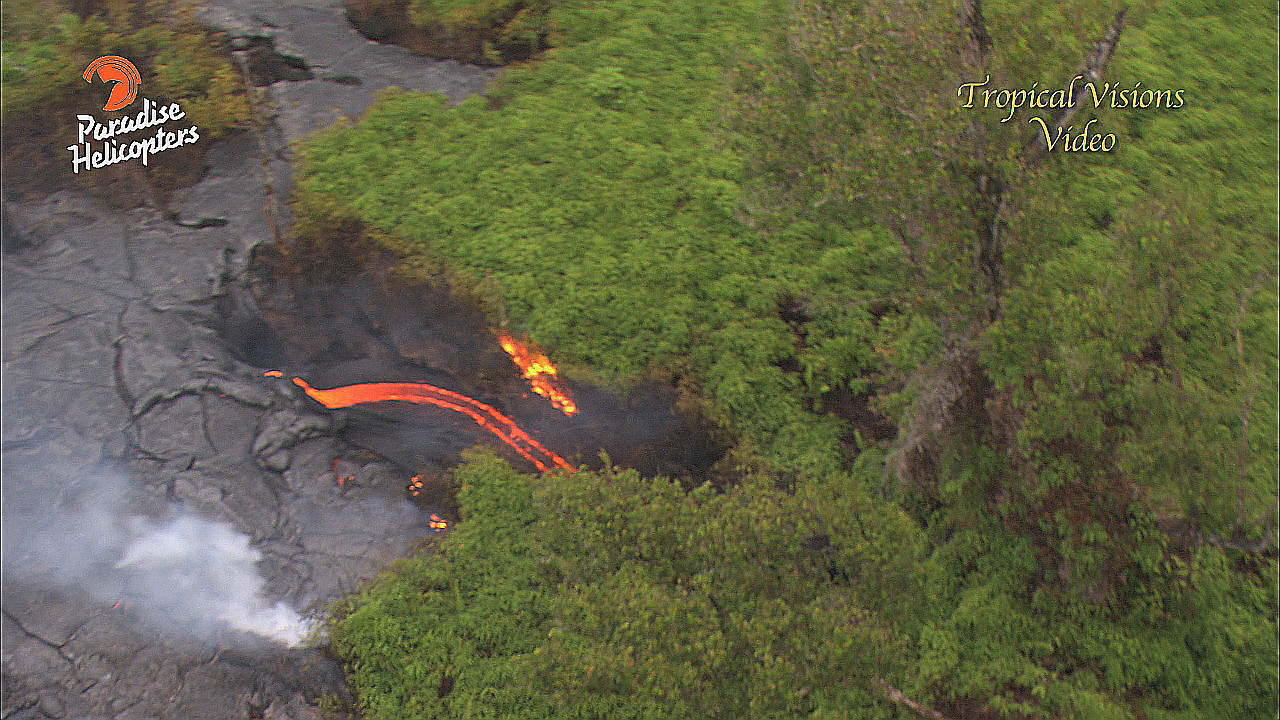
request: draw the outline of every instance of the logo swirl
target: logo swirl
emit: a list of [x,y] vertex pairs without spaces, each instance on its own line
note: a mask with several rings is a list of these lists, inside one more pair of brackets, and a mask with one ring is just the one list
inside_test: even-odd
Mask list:
[[140,82],[140,75],[136,67],[128,60],[119,56],[110,55],[100,57],[92,62],[82,74],[85,81],[91,83],[95,73],[105,82],[115,82],[107,102],[102,108],[106,111],[115,111],[128,106],[136,99]]

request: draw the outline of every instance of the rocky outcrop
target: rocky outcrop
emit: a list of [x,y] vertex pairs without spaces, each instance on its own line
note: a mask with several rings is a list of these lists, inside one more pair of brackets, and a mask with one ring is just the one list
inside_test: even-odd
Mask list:
[[497,72],[449,60],[439,61],[417,55],[405,48],[380,44],[364,38],[347,22],[341,2],[321,0],[268,3],[261,0],[219,0],[200,12],[200,21],[229,34],[233,47],[251,67],[251,84],[269,82],[268,101],[260,110],[268,113],[281,135],[282,149],[311,132],[329,126],[340,117],[356,119],[370,107],[378,91],[392,86],[410,90],[443,92],[453,103],[484,90]]
[[538,9],[525,2],[511,2],[492,5],[493,9],[489,15],[451,24],[444,22],[413,23],[410,11],[410,0],[348,0],[346,4],[347,17],[353,27],[365,37],[376,42],[394,44],[437,59],[452,59],[480,65],[503,65],[528,59],[535,53],[547,48],[547,33],[536,28],[546,24],[545,9]]

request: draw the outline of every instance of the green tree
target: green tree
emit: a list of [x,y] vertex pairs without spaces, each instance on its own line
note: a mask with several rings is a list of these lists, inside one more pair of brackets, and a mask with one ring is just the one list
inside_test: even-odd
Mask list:
[[892,705],[882,689],[906,671],[911,635],[870,608],[912,605],[923,539],[907,518],[887,504],[871,499],[852,476],[788,495],[760,477],[722,494],[705,485],[688,493],[677,481],[640,478],[633,470],[521,476],[493,455],[475,455],[460,470],[464,520],[436,552],[416,557],[350,602],[334,623],[333,646],[346,659],[362,710],[368,718],[523,717],[588,718],[890,718]]
[[[939,617],[922,628],[918,670],[910,688],[957,712],[981,705],[1006,713],[1125,717],[1132,710],[1253,717],[1274,704],[1274,634],[1275,510],[1275,108],[1255,79],[1274,69],[1274,16],[1258,5],[1217,9],[1178,4],[1134,8],[1113,18],[1103,9],[969,2],[955,5],[804,2],[772,52],[742,74],[734,116],[756,176],[755,204],[763,226],[821,221],[888,228],[899,241],[911,280],[897,296],[896,315],[882,324],[892,345],[884,404],[898,413],[902,429],[890,467],[904,502],[935,538],[929,585]],[[1025,109],[966,107],[968,82],[991,88],[1068,87],[1076,75],[1129,88],[1184,89],[1189,108],[1097,109],[1077,81],[1076,106],[1043,110],[1047,129],[1093,123],[1116,135],[1114,153],[1049,153]],[[1237,49],[1226,72],[1210,68],[1205,58],[1226,45]],[[1186,584],[1213,593],[1187,599]]]
[[909,522],[893,523],[898,513],[869,499],[856,481],[790,494],[778,491],[767,478],[755,478],[720,495],[707,486],[686,493],[678,484],[663,479],[645,480],[631,471],[590,476],[548,477],[539,498],[546,509],[540,528],[563,576],[555,629],[542,653],[554,694],[590,717],[741,718],[838,717],[884,717],[890,707],[876,682],[903,669],[905,638],[869,608],[886,593],[911,592],[914,562],[921,547]]
[[357,696],[357,706],[367,720],[396,720],[449,718],[546,717],[545,700],[534,683],[532,655],[546,636],[554,596],[531,528],[539,516],[533,506],[531,491],[522,477],[494,455],[479,455],[458,471],[464,520],[439,546],[439,552],[426,552],[408,559],[372,587],[347,601],[335,614],[331,635],[334,650],[344,658]]

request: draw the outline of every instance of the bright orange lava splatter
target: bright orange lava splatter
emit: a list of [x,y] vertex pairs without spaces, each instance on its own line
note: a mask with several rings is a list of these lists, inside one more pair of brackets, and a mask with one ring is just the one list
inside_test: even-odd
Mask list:
[[505,333],[499,333],[499,340],[502,347],[522,371],[525,378],[529,380],[533,390],[551,401],[553,405],[568,415],[574,414],[577,409],[570,392],[557,381],[557,370],[544,353],[540,353]]
[[429,523],[429,527],[433,530],[440,532],[448,529],[448,522],[439,516],[438,514],[432,513]]
[[464,395],[423,383],[375,383],[348,385],[326,390],[313,388],[299,377],[292,380],[316,401],[332,409],[370,402],[391,401],[402,401],[433,405],[463,413],[529,460],[541,471],[549,470],[551,464],[572,472],[574,468],[561,457],[543,446],[516,425],[511,419],[489,406]]

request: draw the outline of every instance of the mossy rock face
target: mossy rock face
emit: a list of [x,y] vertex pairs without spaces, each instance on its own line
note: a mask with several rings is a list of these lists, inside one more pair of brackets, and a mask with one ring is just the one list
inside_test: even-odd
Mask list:
[[418,8],[413,0],[346,0],[346,15],[352,26],[366,38],[379,42],[403,46],[413,51],[439,59],[453,59],[478,65],[495,66],[526,60],[549,46],[546,26],[549,9],[546,3],[511,2],[483,3],[449,12]]

